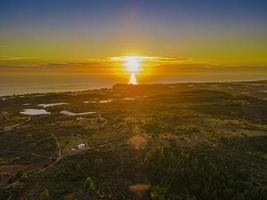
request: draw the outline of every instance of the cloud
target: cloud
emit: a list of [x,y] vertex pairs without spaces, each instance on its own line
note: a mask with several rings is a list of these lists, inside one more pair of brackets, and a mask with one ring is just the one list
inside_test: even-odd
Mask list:
[[[96,74],[116,74],[118,75],[123,74],[124,69],[123,67],[123,63],[128,56],[109,57],[99,58],[83,58],[74,62],[43,62],[38,60],[33,57],[17,56],[0,56],[0,72],[10,71],[14,72],[53,73],[63,73]],[[180,73],[188,71],[194,71],[196,72],[205,70],[206,71],[212,71],[217,70],[224,71],[228,67],[234,70],[243,70],[247,69],[252,66],[247,66],[219,65],[212,63],[208,60],[204,59],[197,59],[181,57],[174,57],[152,56],[139,56],[142,68],[142,72],[140,72],[144,74],[157,73],[167,73],[171,74]]]
[[0,61],[16,61],[29,60],[36,59],[34,57],[30,57],[20,56],[0,56]]
[[[35,57],[25,56],[0,56],[0,63],[5,64],[13,65],[16,64],[16,66],[29,67],[50,67],[48,68],[55,67],[71,67],[80,65],[103,66],[112,66],[117,65],[121,62],[125,61],[128,58],[133,56],[104,57],[106,58],[83,58],[79,60],[76,61],[78,62],[62,62],[46,63]],[[159,65],[174,65],[178,66],[193,65],[200,65],[207,64],[208,60],[198,59],[193,59],[181,57],[172,57],[152,56],[134,56],[144,65],[156,66]]]
[[[188,65],[189,66],[193,65],[198,66],[203,65],[207,65],[208,61],[209,60],[201,59],[195,59],[180,57],[171,57],[153,56],[135,56],[136,59],[143,63],[143,65],[158,66],[162,65],[179,66],[184,66]],[[110,61],[123,61],[127,60],[130,56],[121,56],[117,57],[109,57]]]

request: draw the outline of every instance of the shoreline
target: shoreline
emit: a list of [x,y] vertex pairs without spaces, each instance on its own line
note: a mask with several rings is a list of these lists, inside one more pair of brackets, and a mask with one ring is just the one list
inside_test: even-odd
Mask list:
[[[130,84],[122,83],[118,83],[110,86],[104,87],[96,87],[80,89],[67,90],[69,89],[63,90],[53,91],[33,92],[24,92],[13,94],[0,94],[0,98],[11,97],[23,96],[30,95],[45,95],[52,94],[65,93],[82,92],[95,90],[106,89],[111,89],[116,85],[128,85]],[[215,83],[240,83],[267,82],[267,79],[260,79],[256,80],[244,80],[224,81],[197,81],[195,82],[191,81],[171,82],[155,82],[140,84],[136,84],[139,85],[167,85],[186,84],[196,84]]]

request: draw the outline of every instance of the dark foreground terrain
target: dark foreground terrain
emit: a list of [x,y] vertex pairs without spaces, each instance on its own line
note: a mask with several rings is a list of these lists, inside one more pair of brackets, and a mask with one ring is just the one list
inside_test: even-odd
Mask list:
[[[7,200],[17,199],[38,200],[49,199],[62,200],[114,199],[193,200],[267,200],[267,80],[257,82],[211,83],[141,85],[134,86],[128,85],[117,85],[110,89],[104,89],[79,92],[36,94],[17,96],[0,97],[0,199]],[[20,114],[25,109],[44,109],[47,113],[43,115],[32,115]]]

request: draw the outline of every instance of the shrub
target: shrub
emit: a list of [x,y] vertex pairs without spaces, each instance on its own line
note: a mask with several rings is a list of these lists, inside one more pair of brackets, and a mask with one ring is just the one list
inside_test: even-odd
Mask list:
[[49,198],[49,193],[48,189],[44,189],[41,193],[40,195],[41,199],[44,199],[45,200]]
[[91,177],[87,177],[85,183],[86,189],[90,191],[94,191],[95,189],[95,184],[92,178]]

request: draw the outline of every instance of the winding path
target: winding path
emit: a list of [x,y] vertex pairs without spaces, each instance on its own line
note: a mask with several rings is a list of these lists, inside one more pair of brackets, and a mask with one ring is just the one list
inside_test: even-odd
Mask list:
[[23,122],[22,122],[12,125],[2,128],[4,129],[0,131],[0,133],[3,133],[11,131],[18,127],[30,122],[31,121],[31,117],[29,116],[27,120]]

